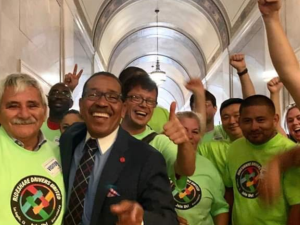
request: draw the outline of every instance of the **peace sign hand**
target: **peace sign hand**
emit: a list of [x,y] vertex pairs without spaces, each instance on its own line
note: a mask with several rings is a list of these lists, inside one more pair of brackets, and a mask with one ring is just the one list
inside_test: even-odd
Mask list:
[[78,67],[76,63],[73,70],[73,73],[69,73],[65,75],[64,82],[70,89],[73,92],[77,85],[78,85],[79,81],[80,78],[83,72],[83,69],[81,69],[78,73],[77,75],[77,67]]

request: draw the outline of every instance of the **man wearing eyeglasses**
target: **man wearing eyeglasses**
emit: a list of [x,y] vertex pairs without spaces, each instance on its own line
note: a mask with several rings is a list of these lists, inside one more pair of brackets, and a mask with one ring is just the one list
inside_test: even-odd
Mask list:
[[63,83],[57,83],[51,88],[47,97],[48,99],[49,114],[49,118],[47,120],[43,125],[41,129],[47,139],[58,144],[61,133],[60,132],[60,127],[59,125],[65,113],[71,108],[73,104],[71,92],[69,88]]
[[157,151],[150,146],[134,138],[120,127],[120,123],[123,107],[120,81],[112,74],[105,72],[95,74],[88,79],[83,88],[83,93],[79,103],[80,111],[85,123],[78,123],[69,128],[62,135],[60,141],[62,164],[67,197],[67,208],[64,218],[64,225],[143,225],[156,225],[160,224],[169,225],[178,225],[175,212],[164,159]]
[[[191,176],[194,172],[195,168],[195,153],[189,140],[187,133],[185,129],[175,115],[175,109],[176,105],[173,103],[170,109],[170,119],[164,126],[164,134],[156,135],[156,133],[147,125],[152,116],[154,109],[157,104],[158,89],[154,81],[153,82],[149,76],[136,76],[138,77],[129,78],[123,85],[123,93],[122,93],[125,103],[126,112],[122,121],[122,127],[137,139],[142,140],[148,143],[157,150],[162,153],[166,161],[169,178],[177,185],[179,185],[182,189],[186,185],[185,181],[187,176]],[[182,178],[177,181],[178,174]]]

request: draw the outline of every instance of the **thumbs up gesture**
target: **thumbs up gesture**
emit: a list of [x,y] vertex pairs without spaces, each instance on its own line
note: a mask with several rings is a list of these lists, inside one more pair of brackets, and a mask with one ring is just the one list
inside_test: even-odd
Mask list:
[[176,108],[176,102],[172,102],[171,106],[170,107],[169,121],[164,125],[164,134],[169,137],[169,139],[178,145],[187,142],[189,142],[189,139],[187,133],[185,129],[182,125],[179,120],[176,116],[175,110]]

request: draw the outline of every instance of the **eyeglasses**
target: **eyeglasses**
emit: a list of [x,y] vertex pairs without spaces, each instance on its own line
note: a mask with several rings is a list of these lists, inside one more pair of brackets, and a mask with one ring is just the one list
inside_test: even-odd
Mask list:
[[146,99],[140,96],[136,95],[130,95],[132,96],[127,96],[127,98],[129,98],[132,102],[140,104],[143,104],[144,100],[145,101],[147,106],[151,107],[155,107],[157,104],[156,100],[150,99]]
[[64,91],[52,90],[54,91],[50,91],[48,96],[46,97],[53,98],[60,97],[67,98],[71,98],[71,93],[68,91]]
[[84,94],[84,98],[85,98],[91,101],[95,101],[99,100],[102,96],[104,96],[107,102],[113,103],[117,103],[121,98],[122,95],[121,94],[109,92],[107,93],[95,91],[88,91]]

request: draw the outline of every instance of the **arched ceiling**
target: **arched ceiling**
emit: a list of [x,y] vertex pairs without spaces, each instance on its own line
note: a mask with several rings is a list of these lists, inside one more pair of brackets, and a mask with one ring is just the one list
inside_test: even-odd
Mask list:
[[[162,70],[167,73],[167,80],[159,89],[159,104],[166,107],[173,101],[177,101],[179,109],[183,107],[191,94],[185,89],[184,84],[190,77],[204,78],[207,73],[217,58],[229,45],[231,37],[235,34],[255,5],[257,0],[234,0],[234,4],[229,0],[74,0],[82,19],[102,62],[104,68],[118,76],[121,71],[128,66],[138,66],[149,72],[153,71],[158,54]],[[158,28],[156,28],[156,16],[155,9],[160,9]],[[157,53],[156,37],[160,38],[158,43],[159,49]]]

